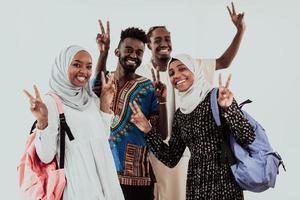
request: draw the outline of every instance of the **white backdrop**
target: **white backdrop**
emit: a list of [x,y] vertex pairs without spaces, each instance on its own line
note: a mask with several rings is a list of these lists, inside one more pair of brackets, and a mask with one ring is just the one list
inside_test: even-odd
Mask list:
[[[1,155],[0,186],[0,199],[6,199],[10,200],[19,199],[16,168],[21,155],[30,126],[34,119],[29,110],[27,99],[21,90],[25,88],[32,91],[32,85],[37,84],[43,94],[48,91],[48,80],[52,63],[60,50],[70,44],[77,44],[86,48],[91,52],[95,65],[98,54],[95,39],[96,35],[99,30],[97,19],[110,20],[111,24],[111,54],[109,58],[109,68],[113,70],[117,60],[112,53],[119,39],[120,30],[132,26],[137,26],[146,30],[152,25],[166,25],[172,34],[173,44],[173,53],[180,53],[185,52],[197,57],[217,57],[221,55],[231,42],[236,30],[229,17],[226,7],[231,1],[209,0],[192,0],[188,1],[170,0],[119,0],[102,1],[98,0],[34,0],[20,1],[12,0],[8,1],[0,0],[1,4],[0,13],[0,21],[1,33],[0,42],[2,95],[1,96],[1,128],[0,151]],[[300,84],[299,68],[300,24],[300,16],[299,12],[300,4],[297,0],[276,1],[272,0],[235,0],[235,4],[238,11],[245,11],[245,19],[247,27],[242,44],[237,56],[229,69],[221,73],[225,75],[232,72],[233,78],[231,87],[236,97],[240,101],[250,97],[254,102],[246,108],[251,113],[259,120],[266,129],[273,147],[280,152],[285,161],[287,169],[285,174],[282,169],[277,181],[276,188],[260,194],[246,192],[246,199],[251,200],[281,199],[292,200],[299,199],[300,162],[298,114],[300,110],[297,103],[300,102],[299,88]],[[147,50],[144,57],[144,61],[148,61],[151,53]]]

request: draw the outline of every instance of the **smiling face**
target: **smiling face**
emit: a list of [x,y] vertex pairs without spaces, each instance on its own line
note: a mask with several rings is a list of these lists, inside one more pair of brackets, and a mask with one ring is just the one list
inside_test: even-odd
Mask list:
[[170,55],[172,50],[172,46],[170,32],[167,31],[166,28],[162,28],[164,27],[160,28],[156,28],[151,34],[150,41],[149,40],[148,46],[151,51],[153,56],[160,60],[164,60],[168,61],[170,59]]
[[79,51],[73,58],[73,59],[69,67],[68,68],[68,77],[71,83],[72,84],[77,87],[83,87],[88,82],[90,77],[91,77],[92,71],[92,59],[90,55],[90,54],[85,51]]
[[179,92],[183,92],[187,90],[193,85],[194,79],[194,75],[181,61],[177,60],[173,61],[172,61],[169,67],[169,72],[170,80],[174,88],[178,90]]
[[123,40],[118,49],[116,49],[115,53],[118,58],[119,56],[119,62],[125,71],[129,72],[134,73],[135,71],[140,65],[141,64],[144,52],[145,44],[141,41],[137,39],[131,38],[127,38]]

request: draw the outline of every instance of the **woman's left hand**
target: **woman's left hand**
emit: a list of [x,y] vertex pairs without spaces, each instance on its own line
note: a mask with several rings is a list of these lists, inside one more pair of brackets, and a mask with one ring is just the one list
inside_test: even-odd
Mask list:
[[141,110],[138,105],[134,100],[132,105],[131,101],[129,104],[131,108],[132,111],[131,122],[137,126],[142,132],[146,133],[150,132],[151,128],[152,128],[149,122]]
[[231,76],[230,74],[226,82],[225,86],[222,85],[222,78],[220,73],[219,78],[219,87],[218,102],[219,106],[223,108],[227,108],[232,104],[233,100],[233,94],[229,89],[229,85],[231,80]]
[[101,75],[102,87],[100,99],[100,107],[101,111],[109,113],[112,113],[112,105],[114,96],[116,92],[116,89],[114,81],[114,75],[113,73],[110,77],[109,75],[107,82],[103,72],[102,70]]

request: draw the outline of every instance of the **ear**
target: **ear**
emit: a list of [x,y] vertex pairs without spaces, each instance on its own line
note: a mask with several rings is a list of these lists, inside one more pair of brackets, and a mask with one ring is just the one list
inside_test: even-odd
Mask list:
[[148,49],[151,50],[152,50],[150,43],[149,41],[147,44]]
[[120,57],[120,51],[117,47],[114,52],[117,57]]

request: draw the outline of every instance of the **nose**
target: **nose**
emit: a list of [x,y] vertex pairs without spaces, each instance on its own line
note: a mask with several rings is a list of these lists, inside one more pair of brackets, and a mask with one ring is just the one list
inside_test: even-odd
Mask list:
[[88,74],[89,70],[88,68],[84,67],[82,68],[80,68],[79,73],[84,74],[84,75]]
[[131,58],[137,58],[137,53],[136,52],[132,52],[130,55]]
[[166,40],[162,40],[160,46],[164,47],[168,47],[168,42]]

